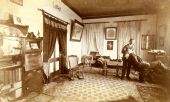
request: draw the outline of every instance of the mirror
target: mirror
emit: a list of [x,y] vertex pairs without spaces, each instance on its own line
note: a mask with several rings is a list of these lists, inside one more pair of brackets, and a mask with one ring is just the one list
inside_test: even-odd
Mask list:
[[142,35],[141,49],[145,50],[154,49],[156,44],[155,43],[155,36],[153,35]]

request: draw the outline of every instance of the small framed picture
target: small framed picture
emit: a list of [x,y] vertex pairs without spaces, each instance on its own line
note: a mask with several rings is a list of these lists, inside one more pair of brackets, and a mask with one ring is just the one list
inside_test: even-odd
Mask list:
[[117,28],[115,27],[107,27],[105,30],[105,39],[108,40],[116,40],[117,32]]
[[39,49],[38,44],[36,43],[30,43],[30,48],[33,49]]
[[9,0],[12,2],[21,6],[23,6],[23,0]]
[[13,16],[13,20],[14,24],[20,25],[24,25],[22,23],[22,21],[21,17]]
[[113,50],[113,41],[107,41],[107,50]]
[[77,42],[81,41],[82,34],[84,26],[83,24],[76,20],[75,20],[72,25],[71,29],[71,33],[70,40],[73,41],[79,41]]

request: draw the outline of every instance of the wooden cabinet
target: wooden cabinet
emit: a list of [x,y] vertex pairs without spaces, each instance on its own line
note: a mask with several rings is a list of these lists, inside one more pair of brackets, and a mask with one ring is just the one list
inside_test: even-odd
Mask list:
[[27,38],[26,36],[28,28],[28,26],[23,26],[11,24],[5,24],[7,25],[0,24],[0,97],[3,96],[7,96],[12,94],[12,98],[17,98],[23,95],[26,95],[33,91],[40,91],[42,90],[43,82],[43,72],[42,67],[43,69],[42,54],[42,38]]
[[24,68],[23,71],[23,94],[25,95],[29,94],[29,93],[34,91],[39,92],[42,90],[43,82],[43,72],[42,67],[43,69],[42,54],[41,56],[42,48],[42,38],[24,38],[23,41],[23,62],[24,60],[23,65],[24,65],[23,68]]
[[22,67],[20,63],[14,64],[12,61],[12,57],[14,56],[10,57],[12,56],[8,56],[8,58],[5,58],[6,59],[8,59],[4,61],[4,59],[4,58],[1,58],[0,61],[1,59],[0,64],[0,96],[3,95],[1,96],[11,93],[17,93],[19,94],[13,96],[16,97],[16,98],[22,95]]

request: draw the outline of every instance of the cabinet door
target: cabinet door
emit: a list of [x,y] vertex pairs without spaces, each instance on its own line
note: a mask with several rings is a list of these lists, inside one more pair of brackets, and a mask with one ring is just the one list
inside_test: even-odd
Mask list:
[[29,94],[31,92],[38,92],[42,91],[43,84],[43,80],[42,71],[40,70],[32,70],[34,71],[29,71],[25,73],[23,77],[24,77],[23,84],[23,90],[24,94]]
[[25,71],[28,71],[33,70],[39,68],[43,66],[41,53],[28,53],[30,54],[25,54]]

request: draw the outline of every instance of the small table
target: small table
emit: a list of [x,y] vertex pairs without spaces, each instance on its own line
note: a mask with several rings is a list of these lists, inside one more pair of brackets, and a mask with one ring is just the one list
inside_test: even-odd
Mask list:
[[120,76],[119,75],[118,73],[120,68],[123,67],[123,61],[119,60],[109,60],[111,61],[106,61],[104,69],[104,75],[107,75],[108,71],[108,69],[116,69],[116,77]]

